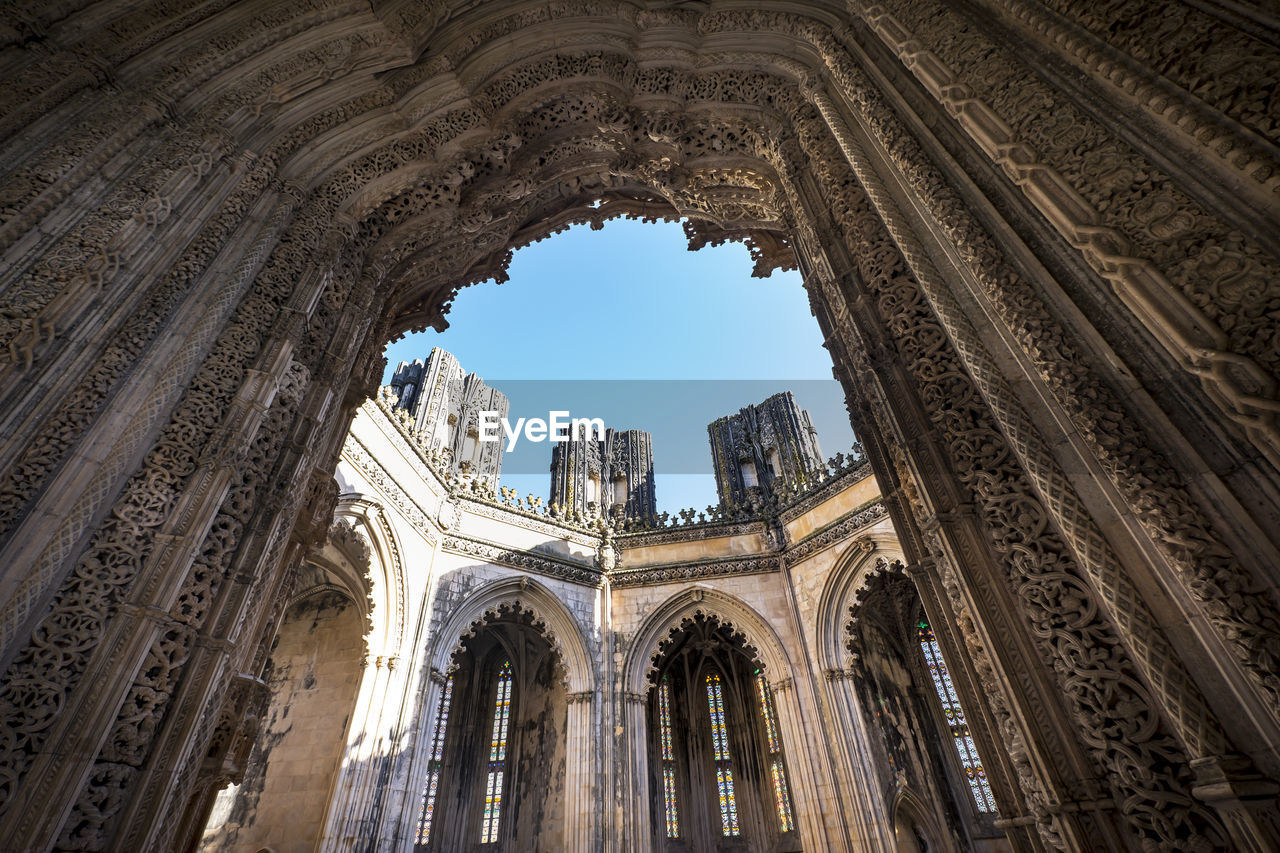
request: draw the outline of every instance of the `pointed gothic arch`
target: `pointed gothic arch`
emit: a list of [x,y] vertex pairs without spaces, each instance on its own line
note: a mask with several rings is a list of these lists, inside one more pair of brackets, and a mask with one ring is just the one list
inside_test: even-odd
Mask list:
[[459,648],[460,640],[491,613],[496,613],[503,608],[527,610],[533,615],[539,628],[562,663],[564,688],[571,694],[591,693],[598,689],[599,678],[594,669],[588,643],[581,626],[562,600],[537,579],[523,575],[492,581],[472,591],[453,611],[435,634],[429,654],[430,669],[442,673],[449,671],[451,658]]
[[[501,614],[527,614],[534,629],[547,644],[555,663],[555,680],[564,693],[567,703],[563,736],[567,749],[564,768],[564,819],[560,837],[550,840],[553,849],[586,853],[596,844],[601,830],[591,805],[595,790],[601,786],[596,763],[599,746],[588,733],[600,714],[599,679],[583,628],[561,600],[541,582],[524,574],[491,581],[472,591],[433,634],[423,670],[426,682],[419,692],[429,723],[417,731],[410,760],[405,764],[408,776],[416,781],[428,777],[429,755],[435,737],[433,713],[440,708],[442,692],[457,655],[462,652],[464,639]],[[416,806],[400,808],[400,837],[413,838],[419,813]],[[415,802],[423,793],[412,785],[407,796]],[[456,717],[460,711],[455,706],[449,713]]]
[[646,693],[650,687],[653,664],[661,645],[672,631],[678,629],[681,621],[700,613],[713,617],[732,627],[759,657],[773,682],[794,678],[794,668],[776,631],[751,606],[737,597],[709,587],[698,584],[670,596],[653,610],[636,632],[625,655],[622,671],[624,689],[634,693]]
[[375,502],[362,498],[343,497],[334,512],[337,519],[347,518],[357,525],[369,544],[372,560],[371,572],[372,588],[369,593],[373,600],[371,617],[372,627],[369,636],[370,647],[384,651],[402,648],[405,640],[407,603],[406,598],[408,593],[402,556],[403,548],[384,508]]

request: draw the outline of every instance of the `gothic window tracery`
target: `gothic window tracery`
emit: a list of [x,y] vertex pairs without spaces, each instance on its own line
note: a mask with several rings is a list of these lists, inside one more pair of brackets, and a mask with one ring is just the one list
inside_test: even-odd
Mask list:
[[443,687],[437,710],[426,779],[422,795],[415,845],[427,845],[430,841],[430,833],[441,776],[444,742],[453,690],[454,676],[450,673]]
[[965,715],[941,652],[941,648],[928,621],[920,620],[917,626],[917,636],[936,692],[941,703],[954,745],[967,779],[977,809],[985,814],[997,812],[995,801]]
[[733,774],[732,759],[726,726],[722,684],[718,673],[711,672],[706,675],[707,698],[711,725],[713,750],[722,834],[726,836],[736,836],[740,832]]
[[770,777],[773,785],[776,811],[777,809],[780,831],[787,832],[794,830],[794,819],[791,806],[789,786],[782,757],[781,744],[772,690],[762,671],[757,670],[756,675],[756,684],[762,719],[765,729],[768,754]]
[[508,727],[510,718],[512,681],[511,664],[507,660],[499,673],[495,696],[488,772],[485,790],[484,808],[480,840],[483,845],[498,841],[498,830],[501,817],[502,791],[506,768]]
[[653,829],[658,850],[698,853],[722,850],[775,851],[799,849],[776,702],[762,667],[740,633],[714,617],[698,614],[684,621],[663,645],[650,698],[651,801],[655,818]]
[[664,809],[666,832],[668,838],[678,838],[680,834],[679,816],[675,778],[675,755],[671,727],[670,696],[670,679],[665,677],[659,687],[659,731],[661,750],[664,802]]
[[919,592],[898,563],[871,577],[858,595],[857,603],[853,606],[849,650],[854,653],[854,684],[877,758],[883,769],[877,772],[877,783],[887,802],[894,802],[905,789],[935,827],[949,827],[973,840],[1001,837],[994,795],[978,753],[978,737],[970,727],[970,719],[960,704],[959,691],[943,658],[941,645],[925,613]]
[[564,776],[555,769],[563,766],[568,700],[563,684],[559,659],[531,613],[518,606],[502,606],[475,625],[453,657],[454,666],[444,686],[432,737],[414,847],[416,851],[486,850],[519,853],[550,850],[548,829],[563,822]]

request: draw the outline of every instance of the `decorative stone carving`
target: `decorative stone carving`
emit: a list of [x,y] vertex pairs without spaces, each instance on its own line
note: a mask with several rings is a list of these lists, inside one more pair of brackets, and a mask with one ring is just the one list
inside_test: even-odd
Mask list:
[[[1176,850],[1228,842],[1196,797],[1213,802],[1240,847],[1274,841],[1240,803],[1269,784],[1224,750],[1275,743],[1280,625],[1264,571],[1273,562],[1276,449],[1275,239],[1197,170],[1194,147],[1208,147],[1214,174],[1236,174],[1252,200],[1275,189],[1276,66],[1269,13],[1247,4],[1176,4],[1160,16],[1123,2],[852,3],[844,30],[807,5],[643,7],[579,0],[530,8],[426,2],[145,7],[110,2],[9,11],[0,34],[13,83],[0,94],[1,249],[0,369],[0,605],[0,836],[30,849],[164,847],[206,743],[224,736],[216,709],[193,707],[180,685],[251,672],[304,547],[329,530],[342,422],[376,376],[378,343],[410,328],[440,327],[457,288],[504,273],[512,250],[577,222],[687,216],[691,246],[746,239],[759,271],[795,263],[805,268],[843,380],[867,398],[854,406],[880,474],[898,482],[884,504],[905,522],[904,543],[962,561],[941,571],[960,621],[987,617],[970,599],[977,582],[998,584],[1024,645],[1059,687],[1083,748],[1061,764],[1108,777],[1112,795],[1063,797],[1029,758],[1029,690],[961,625],[1044,843],[1079,848],[1128,827],[1146,845]],[[1088,264],[1123,323],[1065,312],[1035,267],[1036,257]],[[1171,616],[1155,617],[1112,554],[1122,551],[1211,633],[1163,641]],[[1128,140],[1094,86],[1118,88],[1177,144]],[[1103,478],[1134,525],[1099,525],[1060,469]],[[1129,374],[1172,359],[1203,391],[1177,377],[1160,400],[1123,394]],[[1125,820],[1086,838],[1052,802],[1118,804]],[[601,541],[588,526],[501,504],[476,490],[466,506]],[[1012,404],[1017,382],[1061,408],[1066,425],[1035,428]],[[494,560],[595,584],[599,571],[500,551]],[[1250,703],[1227,739],[1213,713],[1223,681]],[[1088,341],[1114,335],[1146,359],[1113,366],[1091,358]],[[388,504],[415,523],[434,514],[369,467]],[[830,530],[782,547],[770,571],[824,548]],[[229,636],[248,632],[242,661],[209,663],[227,651],[196,636]],[[228,579],[255,591],[249,603],[216,610]],[[934,262],[913,231],[918,217],[945,247]],[[963,514],[989,541],[960,546],[954,533]],[[72,735],[104,747],[70,754],[57,747]],[[165,732],[189,732],[179,748],[153,754]],[[986,316],[991,326],[966,330],[961,315]]]

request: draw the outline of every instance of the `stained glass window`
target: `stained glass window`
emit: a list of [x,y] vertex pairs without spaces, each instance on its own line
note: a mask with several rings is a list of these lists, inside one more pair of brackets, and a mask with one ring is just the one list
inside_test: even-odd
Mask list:
[[679,838],[679,823],[675,785],[674,751],[672,742],[670,704],[670,691],[669,680],[664,677],[659,688],[659,722],[665,808],[665,821],[667,836],[671,838]]
[[770,772],[775,798],[775,805],[779,820],[780,831],[787,832],[794,830],[794,821],[789,794],[789,789],[782,757],[776,710],[771,689],[762,672],[757,669],[756,674],[757,693],[766,735],[770,766]]
[[441,773],[444,741],[454,681],[451,673],[445,683],[438,705],[431,748],[428,758],[427,775],[421,802],[416,839],[416,845],[426,845],[429,841],[431,825]]
[[922,620],[918,625],[918,638],[937,693],[940,699],[953,742],[963,767],[978,810],[985,813],[993,813],[997,811],[994,798],[955,689],[941,653],[940,647],[930,625]]
[[504,663],[499,673],[495,701],[488,775],[486,784],[485,801],[480,842],[484,844],[497,842],[499,825],[503,782],[507,749],[507,736],[511,705],[512,674],[510,661]]
[[723,836],[738,836],[739,826],[724,705],[722,683],[719,674],[712,672],[706,676],[707,693],[712,732],[713,754],[716,770],[719,805]]

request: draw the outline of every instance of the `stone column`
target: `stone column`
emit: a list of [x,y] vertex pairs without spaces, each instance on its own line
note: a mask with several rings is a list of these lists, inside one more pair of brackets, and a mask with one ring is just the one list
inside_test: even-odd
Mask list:
[[327,851],[349,850],[361,839],[373,838],[377,827],[369,824],[368,818],[375,813],[371,806],[372,798],[377,796],[382,774],[378,772],[378,766],[389,758],[379,753],[382,709],[395,704],[395,697],[389,696],[388,684],[395,661],[394,656],[366,655],[360,689],[347,732],[345,753],[329,804],[326,826],[320,841],[320,849]]
[[857,806],[850,816],[855,844],[868,853],[893,853],[894,848],[885,804],[873,785],[868,770],[873,758],[869,751],[869,733],[850,684],[853,674],[850,670],[831,668],[823,672],[827,703],[832,712],[831,717],[840,736],[830,737],[830,742],[845,775],[850,782],[853,799]]
[[800,697],[790,676],[770,684],[773,692],[789,778],[794,819],[804,850],[831,850],[831,842],[824,818],[828,815],[826,798],[833,792],[819,790],[812,757],[817,752],[816,747],[810,748],[811,739],[802,721],[816,718],[816,714],[804,714]]
[[623,724],[621,732],[626,744],[626,778],[619,783],[622,790],[622,802],[632,804],[629,810],[620,805],[616,823],[623,829],[623,849],[630,853],[653,853],[653,818],[650,808],[647,733],[646,694],[626,691],[623,695]]
[[595,755],[602,731],[594,724],[595,692],[590,690],[568,694],[566,738],[565,821],[565,853],[592,853],[600,801],[594,783]]

